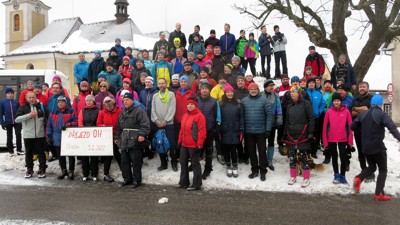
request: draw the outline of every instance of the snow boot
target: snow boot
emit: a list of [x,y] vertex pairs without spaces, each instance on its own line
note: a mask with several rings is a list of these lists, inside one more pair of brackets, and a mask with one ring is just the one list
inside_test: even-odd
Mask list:
[[57,179],[64,179],[67,175],[68,177],[68,173],[66,169],[62,169],[62,170],[61,174],[57,176]]
[[261,181],[265,181],[266,179],[266,174],[260,174],[260,179]]
[[32,168],[28,168],[26,172],[25,177],[25,178],[29,179],[27,178],[32,178],[33,174],[34,173]]
[[237,178],[238,176],[238,168],[237,167],[233,167],[232,172],[234,178]]
[[290,168],[290,178],[288,182],[288,185],[293,185],[296,181],[297,172],[295,168]]
[[211,173],[212,170],[213,172],[212,168],[205,168],[203,174],[202,175],[202,179],[204,180],[208,179],[206,178],[209,177]]
[[110,183],[114,182],[114,179],[109,175],[104,175],[104,181],[110,182]]
[[218,161],[221,165],[225,165],[225,161],[223,156],[221,155],[217,155],[217,159]]
[[258,176],[258,172],[253,172],[248,176],[251,180],[252,179]]
[[301,187],[305,188],[305,187],[309,186],[310,182],[310,175],[311,171],[309,169],[307,170],[303,170],[303,181],[301,185]]
[[341,182],[341,175],[339,174],[334,174],[334,177],[333,184],[340,184]]
[[67,175],[69,179],[70,180],[74,180],[74,170],[70,170],[69,172],[68,170],[68,175]]
[[45,178],[46,176],[46,170],[44,169],[39,169],[38,174],[38,178]]
[[230,178],[233,176],[233,171],[232,167],[228,166],[226,171],[226,175]]
[[171,161],[171,166],[174,172],[177,172],[178,171],[177,162],[175,161]]
[[379,194],[380,195],[375,195],[374,198],[375,200],[380,201],[389,201],[391,200],[391,196],[387,195]]
[[353,189],[355,193],[359,193],[360,191],[360,189],[362,181],[359,177],[355,177],[353,181]]

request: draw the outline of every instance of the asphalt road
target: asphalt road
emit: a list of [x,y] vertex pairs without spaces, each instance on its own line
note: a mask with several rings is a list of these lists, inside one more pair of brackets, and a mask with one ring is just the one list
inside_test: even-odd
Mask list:
[[[275,193],[248,191],[209,190],[193,192],[162,186],[144,185],[135,190],[125,187],[121,188],[116,184],[110,184],[102,182],[94,183],[83,183],[79,181],[70,182],[65,180],[56,182],[56,186],[48,187],[29,186],[23,187],[0,185],[0,224],[10,224],[13,220],[15,224],[45,224],[44,220],[58,224],[302,224],[306,225],[313,224],[323,225],[336,224],[399,224],[400,200],[396,199],[389,202],[377,202],[373,200],[371,195],[336,196],[322,195],[304,195],[293,193]],[[163,197],[167,197],[170,201],[165,204],[158,204],[158,200]],[[14,221],[26,221],[20,223]]]

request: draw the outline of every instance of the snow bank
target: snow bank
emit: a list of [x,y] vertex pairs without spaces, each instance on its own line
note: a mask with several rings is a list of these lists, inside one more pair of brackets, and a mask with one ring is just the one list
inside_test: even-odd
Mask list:
[[[312,194],[345,195],[352,194],[352,180],[360,171],[360,169],[357,157],[357,152],[353,154],[351,161],[350,170],[346,175],[349,185],[335,185],[332,183],[333,177],[333,170],[331,165],[326,165],[324,171],[320,173],[312,172],[311,183],[309,187],[301,189],[300,184],[302,178],[298,178],[298,182],[292,186],[286,185],[289,178],[289,165],[288,158],[279,154],[276,149],[274,159],[275,171],[268,171],[265,182],[261,182],[259,178],[249,179],[248,175],[251,171],[250,165],[239,164],[239,178],[228,178],[225,174],[225,167],[219,164],[215,158],[213,161],[213,171],[208,179],[203,181],[203,187],[207,190],[223,189],[238,190],[247,190],[277,192],[291,192]],[[49,167],[47,172],[48,178],[38,180],[36,172],[33,179],[24,179],[24,156],[19,156],[9,157],[7,152],[0,154],[0,178],[3,185],[24,185],[47,186],[55,186],[56,175],[60,172],[57,161],[49,163]],[[400,179],[397,177],[400,172],[398,168],[400,161],[399,143],[387,132],[385,143],[388,148],[388,171],[385,191],[390,194],[400,196]],[[176,185],[179,181],[180,172],[173,172],[169,165],[169,169],[160,172],[156,170],[160,163],[159,157],[151,160],[145,158],[143,168],[143,182],[147,184],[164,185]],[[374,194],[376,182],[372,183],[363,183],[361,193]],[[116,162],[113,162],[111,170],[111,175],[118,181],[122,181],[121,173],[118,169]],[[82,175],[80,166],[78,165],[75,172],[76,180],[70,182],[81,182]],[[322,152],[318,152],[318,158],[315,163],[321,163],[323,159]],[[103,165],[100,165],[100,171],[99,180],[102,180],[103,170]],[[204,165],[204,161],[202,161],[202,168]]]

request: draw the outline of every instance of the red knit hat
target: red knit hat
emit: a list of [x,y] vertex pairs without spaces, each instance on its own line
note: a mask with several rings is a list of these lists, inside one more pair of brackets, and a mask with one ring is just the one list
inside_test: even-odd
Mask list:
[[195,105],[196,108],[198,108],[198,103],[196,98],[192,97],[190,97],[187,102],[187,104],[191,103]]
[[224,88],[224,92],[226,93],[226,92],[230,91],[234,92],[234,89],[231,85],[227,84],[226,84]]
[[123,59],[123,61],[128,60],[126,61],[130,61],[130,60],[129,56],[124,56]]

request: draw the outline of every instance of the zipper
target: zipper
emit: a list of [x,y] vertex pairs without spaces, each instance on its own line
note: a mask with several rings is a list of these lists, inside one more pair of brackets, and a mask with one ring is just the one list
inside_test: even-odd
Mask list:
[[12,124],[14,124],[14,120],[13,107],[10,99],[9,104],[10,102],[10,107],[12,119]]

